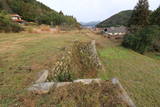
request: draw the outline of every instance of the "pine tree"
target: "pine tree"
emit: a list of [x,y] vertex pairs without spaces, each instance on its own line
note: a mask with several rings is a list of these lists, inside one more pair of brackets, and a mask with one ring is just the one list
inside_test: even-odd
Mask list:
[[64,15],[62,11],[59,12],[60,15]]
[[151,15],[150,19],[150,23],[154,25],[159,25],[160,27],[160,5]]
[[131,17],[128,24],[129,27],[134,26],[139,26],[143,27],[149,24],[149,16],[150,12],[149,9],[149,5],[148,0],[139,0],[139,1],[135,7],[134,9]]

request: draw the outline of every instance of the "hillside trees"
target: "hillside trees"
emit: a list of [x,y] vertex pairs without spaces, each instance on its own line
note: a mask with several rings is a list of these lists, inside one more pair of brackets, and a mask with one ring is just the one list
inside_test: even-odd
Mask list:
[[62,11],[59,12],[60,15],[64,15]]
[[151,14],[150,19],[150,23],[154,25],[159,25],[160,27],[160,6]]
[[[135,8],[129,21],[128,26],[129,24],[129,29],[130,33],[125,36],[122,44],[123,46],[134,50],[142,54],[146,52],[147,51],[160,51],[160,27],[156,25],[159,24],[160,21],[158,20],[160,16],[159,9],[159,8],[150,15],[149,8],[148,10],[149,5],[147,0],[139,0],[139,2]],[[150,17],[151,15],[151,19]]]
[[2,11],[0,11],[0,32],[18,32],[22,30],[24,30],[16,23],[12,22],[10,16],[8,16],[6,12]]
[[159,51],[158,47],[159,49],[160,47],[157,43],[157,40],[160,40],[160,28],[158,26],[154,25],[150,26],[147,26],[143,28],[144,29],[138,31],[134,33],[131,33],[125,36],[122,45],[126,47],[134,50],[142,54],[147,51],[154,50],[155,47],[157,51],[158,49]]
[[132,14],[132,10],[125,10],[127,11],[122,11],[116,14],[105,20],[98,24],[97,23],[97,27],[101,27],[99,28],[104,27],[108,27],[119,26],[124,25],[122,26],[127,26],[128,25],[128,21],[130,18]]
[[10,6],[14,13],[17,13],[22,16],[24,20],[29,21],[38,22],[40,24],[49,24],[49,26],[52,22],[53,25],[60,25],[64,23],[70,24],[72,25],[77,24],[77,22],[74,17],[70,17],[69,16],[70,20],[68,20],[68,16],[62,15],[64,14],[59,14],[59,13],[53,10],[41,3],[35,0],[7,0],[8,5]]
[[149,16],[150,12],[149,9],[149,5],[148,0],[139,0],[139,1],[135,7],[132,13],[132,15],[129,21],[128,25],[129,27],[134,26],[141,26],[141,27],[145,26],[149,24]]

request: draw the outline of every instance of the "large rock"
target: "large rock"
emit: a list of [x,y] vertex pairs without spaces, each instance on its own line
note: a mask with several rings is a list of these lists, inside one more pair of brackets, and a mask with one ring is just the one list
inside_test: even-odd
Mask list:
[[100,79],[77,79],[79,80],[75,80],[72,82],[76,83],[80,82],[84,84],[91,84],[92,82],[101,83],[99,82],[103,80]]
[[44,70],[44,71],[39,73],[38,75],[38,79],[34,82],[37,83],[41,83],[46,81],[49,73],[48,70]]
[[78,79],[80,80],[76,80],[72,82],[47,82],[39,83],[35,84],[28,88],[28,92],[29,91],[36,94],[47,94],[51,89],[58,88],[68,85],[72,84],[73,83],[83,83],[85,85],[91,84],[92,82],[101,83],[99,82],[103,80],[100,79]]
[[40,83],[32,85],[29,89],[28,87],[28,91],[32,92],[36,94],[45,94],[49,92],[54,86],[55,84],[55,82],[46,82],[44,83]]
[[43,82],[45,83],[41,83],[35,84],[28,88],[28,92],[29,91],[35,94],[45,94],[49,93],[50,90],[56,88],[57,88],[71,84],[73,82],[61,82],[57,83],[53,82]]
[[119,95],[120,99],[128,105],[128,107],[136,107],[136,106],[128,95],[124,88],[122,86],[120,82],[117,78],[113,78],[112,80],[112,84],[117,86],[117,87],[121,93],[119,93]]
[[56,83],[55,88],[57,88],[62,87],[73,83],[71,82],[59,82],[61,83]]

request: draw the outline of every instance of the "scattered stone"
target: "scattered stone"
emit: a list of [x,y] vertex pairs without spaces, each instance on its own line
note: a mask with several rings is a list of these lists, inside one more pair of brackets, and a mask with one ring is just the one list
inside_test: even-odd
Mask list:
[[119,92],[119,96],[128,106],[129,107],[136,107],[136,106],[128,95],[124,88],[123,88],[121,84],[117,78],[113,78],[112,81],[113,84],[116,85],[121,92],[120,94]]
[[92,82],[101,83],[99,82],[103,80],[100,79],[78,79],[80,80],[75,80],[72,82],[76,83],[80,82],[84,84],[91,84]]
[[45,70],[43,71],[38,74],[38,78],[35,83],[41,83],[46,81],[48,76],[49,72],[48,70]]
[[[83,83],[84,85],[88,85],[94,82],[99,84],[104,80],[98,79],[77,79],[79,80],[75,80],[72,82],[57,82],[59,83],[52,82],[47,82],[35,84],[33,85],[29,88],[28,87],[28,91],[32,92],[36,94],[45,94],[49,93],[50,90],[56,88],[58,88],[69,85],[73,83]],[[118,95],[120,99],[128,105],[128,107],[136,107],[136,106],[128,95],[124,88],[122,86],[118,79],[114,78],[112,80],[112,84],[118,87],[116,88],[121,92]],[[44,72],[43,74],[44,76],[41,76],[46,78],[46,74],[45,76]],[[45,71],[46,73],[49,71]],[[40,82],[40,78],[39,81],[37,82]],[[44,80],[43,78],[42,80]]]
[[61,83],[57,83],[55,87],[57,88],[71,84],[73,82],[59,82]]
[[36,94],[47,94],[51,89],[56,88],[62,87],[68,85],[72,84],[73,83],[79,83],[80,82],[84,84],[85,85],[91,84],[92,82],[101,83],[99,82],[103,80],[99,79],[78,79],[80,80],[76,80],[72,82],[56,82],[58,83],[54,82],[44,82],[35,84],[28,88],[28,91],[32,92]]
[[28,87],[28,91],[32,92],[36,94],[46,94],[52,89],[55,84],[55,82],[47,82],[43,83],[40,83],[32,85],[29,89]]

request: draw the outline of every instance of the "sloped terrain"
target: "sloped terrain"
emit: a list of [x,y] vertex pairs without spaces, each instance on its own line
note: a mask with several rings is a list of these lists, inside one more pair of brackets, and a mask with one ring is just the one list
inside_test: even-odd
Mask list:
[[112,46],[114,47],[106,48],[100,51],[100,55],[106,67],[106,71],[107,70],[109,71],[100,75],[102,76],[106,74],[110,78],[117,77],[121,82],[129,94],[129,95],[135,104],[139,107],[159,107],[160,105],[160,101],[157,99],[160,99],[160,93],[159,95],[160,87],[159,89],[160,81],[159,79],[160,75],[160,63],[159,58],[157,61],[157,58],[154,59],[147,56],[142,55],[127,49],[123,48],[119,46]]
[[[54,33],[46,34],[23,33],[15,34],[13,33],[9,34],[5,34],[1,33],[0,37],[1,39],[1,43],[0,44],[2,48],[1,47],[0,54],[0,63],[1,67],[0,70],[1,76],[0,81],[1,79],[0,85],[4,88],[0,88],[0,104],[3,106],[13,106],[14,104],[23,105],[25,106],[23,102],[23,100],[25,100],[30,101],[29,105],[30,104],[34,103],[35,97],[34,97],[32,101],[32,97],[25,99],[27,94],[28,94],[25,89],[31,85],[34,80],[35,75],[40,71],[44,69],[48,69],[48,70],[52,69],[55,62],[57,58],[56,56],[59,54],[64,52],[64,48],[69,46],[74,42],[72,41],[77,39],[82,41],[91,40],[89,36],[84,35],[89,31],[84,31],[80,33],[78,32],[80,31],[71,31],[73,32],[59,33],[52,34]],[[40,102],[36,102],[32,105],[38,105],[36,104],[41,103],[41,100]]]
[[23,19],[27,21],[31,21],[36,22],[40,24],[46,24],[59,25],[65,23],[71,25],[69,24],[73,25],[71,24],[77,24],[77,23],[76,19],[71,16],[67,16],[62,14],[60,14],[54,10],[51,9],[45,5],[35,0],[0,0],[0,4],[1,10],[4,10],[8,12],[8,13],[17,14],[21,15]]
[[132,14],[132,10],[125,10],[127,11],[123,11],[116,14],[105,20],[98,24],[97,23],[97,27],[112,27],[115,26],[113,27],[118,26],[123,26],[121,25],[126,26],[127,26],[129,20]]
[[[45,33],[41,34],[33,33],[13,33],[7,34],[1,33],[0,36],[0,87],[0,102],[0,106],[4,107],[7,106],[28,106],[32,107],[36,106],[41,106],[52,105],[60,103],[63,105],[66,104],[73,104],[81,102],[88,98],[87,104],[89,104],[95,100],[94,104],[96,105],[103,104],[104,100],[107,101],[106,102],[113,98],[111,93],[109,100],[105,100],[109,98],[104,96],[104,98],[100,96],[103,92],[105,93],[110,92],[105,90],[107,88],[100,87],[104,89],[102,93],[101,92],[100,88],[96,87],[92,85],[81,87],[81,84],[77,84],[74,86],[69,87],[65,87],[60,90],[53,91],[49,94],[40,96],[33,94],[29,94],[25,89],[30,86],[35,79],[34,78],[37,73],[44,69],[52,69],[54,64],[57,59],[57,55],[64,52],[65,47],[71,46],[74,40],[86,41],[95,40],[97,41],[96,45],[98,50],[98,53],[102,62],[105,66],[106,70],[103,72],[98,72],[97,77],[106,80],[116,77],[118,78],[129,95],[138,107],[159,107],[160,103],[159,101],[160,97],[159,91],[160,91],[159,85],[160,83],[159,79],[160,75],[160,62],[158,58],[156,59],[142,55],[127,49],[121,47],[115,43],[101,36],[87,30],[80,31],[75,31],[55,33]],[[74,96],[73,89],[78,96],[79,97]],[[108,87],[107,82],[104,86]],[[79,86],[79,89],[74,88]],[[95,92],[95,95],[90,93]],[[66,100],[66,98],[70,99],[72,100]],[[58,94],[58,97],[54,97]],[[61,99],[65,99],[62,102]]]

